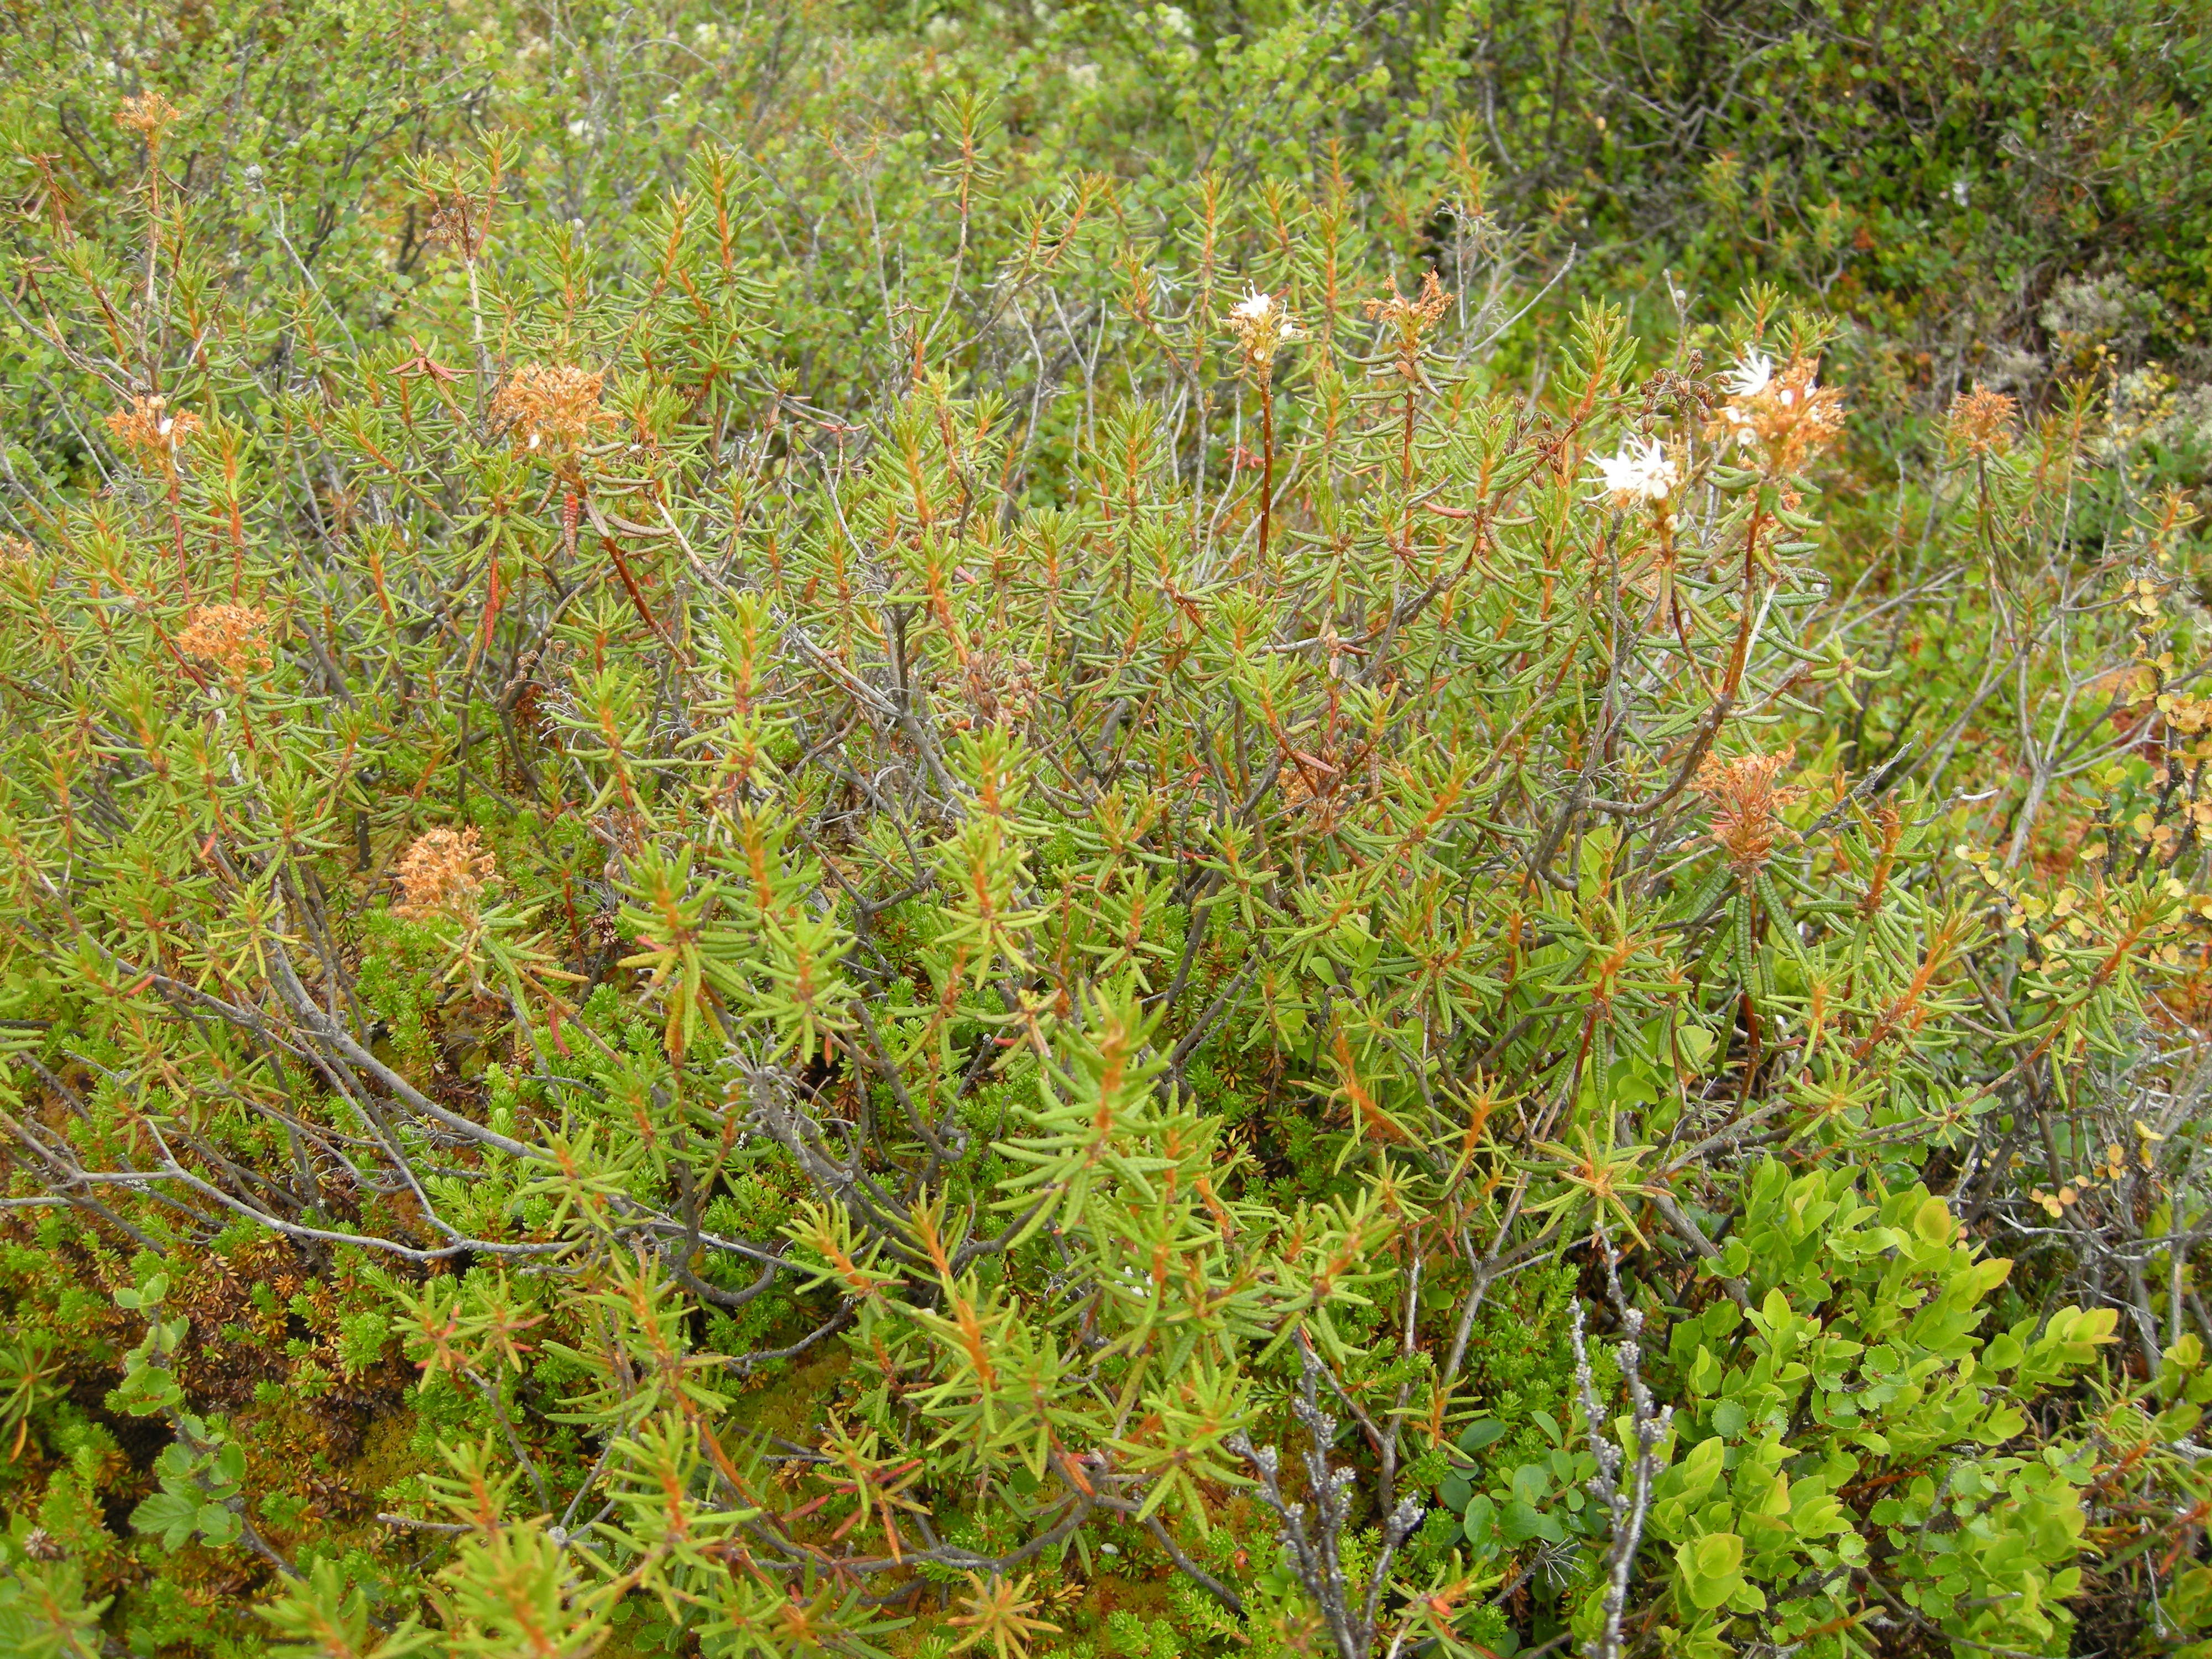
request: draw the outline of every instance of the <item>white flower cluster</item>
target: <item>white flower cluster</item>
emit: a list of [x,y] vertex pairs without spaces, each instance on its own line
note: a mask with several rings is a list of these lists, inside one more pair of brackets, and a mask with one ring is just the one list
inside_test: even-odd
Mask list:
[[1800,357],[1778,374],[1771,359],[1755,349],[1742,358],[1723,383],[1730,398],[1709,431],[1722,441],[1747,448],[1765,445],[1771,462],[1787,471],[1795,471],[1808,455],[1840,429],[1843,407],[1838,393],[1816,383],[1814,361]]
[[1596,459],[1605,490],[1616,506],[1626,506],[1637,500],[1665,501],[1680,481],[1679,469],[1657,440],[1629,441],[1618,454]]
[[1300,331],[1285,306],[1273,295],[1255,287],[1230,313],[1226,321],[1237,337],[1249,360],[1265,372],[1280,346],[1299,337]]
[[1255,330],[1269,330],[1277,341],[1288,341],[1297,337],[1297,325],[1270,294],[1255,288],[1231,313],[1233,319]]
[[1765,391],[1773,378],[1773,361],[1765,354],[1753,350],[1740,361],[1727,383],[1731,398],[1746,398],[1755,397]]

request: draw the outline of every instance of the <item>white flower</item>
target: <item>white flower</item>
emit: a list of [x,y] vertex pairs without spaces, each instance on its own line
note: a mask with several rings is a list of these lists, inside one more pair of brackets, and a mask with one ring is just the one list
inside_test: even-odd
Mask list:
[[1735,371],[1726,384],[1732,397],[1747,398],[1757,396],[1765,390],[1772,379],[1773,365],[1771,358],[1754,349],[1740,361]]
[[1596,459],[1607,491],[1622,506],[1639,497],[1655,501],[1664,501],[1679,480],[1678,469],[1656,439],[1628,442],[1618,455]]
[[1274,296],[1255,287],[1231,311],[1227,321],[1254,359],[1271,362],[1279,345],[1299,337],[1299,331],[1286,308]]
[[1265,325],[1273,318],[1277,305],[1272,295],[1255,287],[1246,298],[1232,309],[1232,316],[1255,325]]

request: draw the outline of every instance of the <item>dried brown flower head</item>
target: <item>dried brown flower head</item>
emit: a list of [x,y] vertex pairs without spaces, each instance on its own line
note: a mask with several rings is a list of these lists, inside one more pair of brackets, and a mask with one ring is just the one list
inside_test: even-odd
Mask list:
[[266,667],[271,659],[269,639],[270,620],[265,610],[228,603],[203,605],[193,611],[176,640],[180,653],[218,666],[228,678],[238,678],[252,667]]
[[465,196],[457,194],[439,198],[428,226],[428,240],[442,246],[465,259],[473,260],[482,253],[487,230],[471,201]]
[[1794,757],[1794,743],[1771,755],[1751,754],[1724,761],[1708,754],[1693,782],[1694,788],[1706,796],[1713,807],[1711,834],[1727,854],[1732,867],[1745,876],[1755,875],[1769,860],[1778,840],[1795,834],[1779,819],[1779,811],[1802,799],[1805,792],[1800,787],[1778,785],[1778,778]]
[[984,649],[970,655],[966,665],[963,687],[969,714],[965,723],[973,727],[1018,725],[1027,720],[1034,709],[1039,696],[1036,665],[1018,655]]
[[1434,268],[1425,272],[1418,295],[1408,298],[1399,294],[1394,278],[1389,299],[1365,301],[1364,307],[1369,318],[1388,322],[1398,331],[1402,340],[1416,340],[1437,322],[1449,307],[1454,296],[1443,289]]
[[158,91],[149,91],[123,100],[115,118],[121,126],[139,135],[149,146],[158,146],[162,131],[178,118],[179,112]]
[[2009,452],[2014,439],[2014,422],[2019,407],[2016,400],[2008,394],[1990,390],[1977,382],[1970,392],[1955,399],[1947,422],[1948,434],[1954,448],[1971,454],[2002,456]]
[[599,407],[605,374],[568,365],[532,365],[518,369],[495,395],[490,410],[494,424],[507,432],[519,451],[563,455],[574,453],[587,441],[592,428],[612,418]]
[[473,910],[477,896],[499,879],[493,854],[481,846],[479,831],[472,827],[459,832],[443,826],[429,830],[412,842],[397,862],[394,872],[401,890],[401,901],[392,908],[396,915],[416,920]]
[[111,434],[144,467],[173,468],[176,449],[200,424],[199,417],[187,411],[171,411],[164,396],[137,395],[129,408],[112,411],[105,419]]
[[14,536],[0,536],[0,574],[10,574],[30,564],[35,559],[36,549],[27,539]]
[[1746,357],[1726,383],[1731,397],[1708,429],[1709,438],[1765,449],[1768,472],[1777,475],[1794,474],[1841,431],[1844,410],[1840,392],[1817,385],[1818,359],[1797,357],[1777,374],[1770,359],[1755,351]]

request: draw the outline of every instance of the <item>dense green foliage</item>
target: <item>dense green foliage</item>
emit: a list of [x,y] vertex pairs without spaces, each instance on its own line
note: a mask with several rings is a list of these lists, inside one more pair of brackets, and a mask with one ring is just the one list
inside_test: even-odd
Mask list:
[[27,6],[0,24],[0,111],[13,169],[0,319],[0,1648],[11,1654],[1184,1656],[2211,1654],[2206,1273],[2212,624],[2196,508],[2212,437],[2202,343],[2211,217],[2203,18],[2104,0],[2050,16],[1995,4],[1022,9],[207,4]]

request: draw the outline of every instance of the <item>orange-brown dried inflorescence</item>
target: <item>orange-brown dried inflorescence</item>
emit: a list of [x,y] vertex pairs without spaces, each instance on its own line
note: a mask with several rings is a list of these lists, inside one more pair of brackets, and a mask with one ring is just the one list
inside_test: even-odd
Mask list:
[[518,368],[494,398],[490,412],[495,426],[507,432],[519,451],[563,455],[574,453],[587,441],[594,427],[611,418],[599,407],[605,374],[571,365],[532,365]]
[[162,131],[178,118],[179,112],[159,91],[151,90],[124,99],[116,117],[118,125],[137,134],[150,145],[158,144]]
[[972,653],[966,665],[963,688],[968,711],[966,718],[954,717],[956,724],[971,728],[1017,726],[1027,720],[1034,712],[1040,695],[1037,667],[1027,659],[1012,653],[986,650]]
[[1370,319],[1387,322],[1398,330],[1403,337],[1417,338],[1435,325],[1449,307],[1454,295],[1443,288],[1435,269],[1425,271],[1420,289],[1415,296],[1403,296],[1397,289],[1394,280],[1389,299],[1368,299],[1363,307]]
[[1709,754],[1701,765],[1692,787],[1707,797],[1714,808],[1710,833],[1727,854],[1731,866],[1745,876],[1755,875],[1770,860],[1778,841],[1795,835],[1779,817],[1780,810],[1803,798],[1803,789],[1778,784],[1778,778],[1794,757],[1794,744],[1771,754],[1750,754],[1724,761]]
[[429,830],[410,844],[397,862],[394,872],[401,890],[401,901],[392,908],[396,915],[416,920],[470,909],[484,890],[499,881],[494,854],[481,846],[479,831],[472,827],[460,832],[441,826]]
[[1988,388],[1977,382],[1970,392],[1956,398],[1947,420],[1947,433],[1954,448],[1973,455],[2005,455],[2012,448],[2018,404],[2013,397]]
[[1707,431],[1711,438],[1765,450],[1767,471],[1775,476],[1795,474],[1842,431],[1844,418],[1841,392],[1817,384],[1818,359],[1797,357],[1778,373],[1764,354],[1753,353],[1727,381],[1731,396]]
[[105,420],[109,432],[142,465],[166,470],[173,465],[176,447],[200,425],[199,416],[185,410],[171,411],[165,397],[143,394],[135,397],[130,407],[111,412]]
[[234,679],[253,667],[265,667],[272,661],[269,638],[270,621],[265,610],[227,602],[200,605],[193,611],[177,638],[178,649],[185,656],[212,664]]
[[468,261],[481,256],[489,232],[488,220],[468,198],[458,194],[438,198],[431,216],[428,230],[428,240]]

